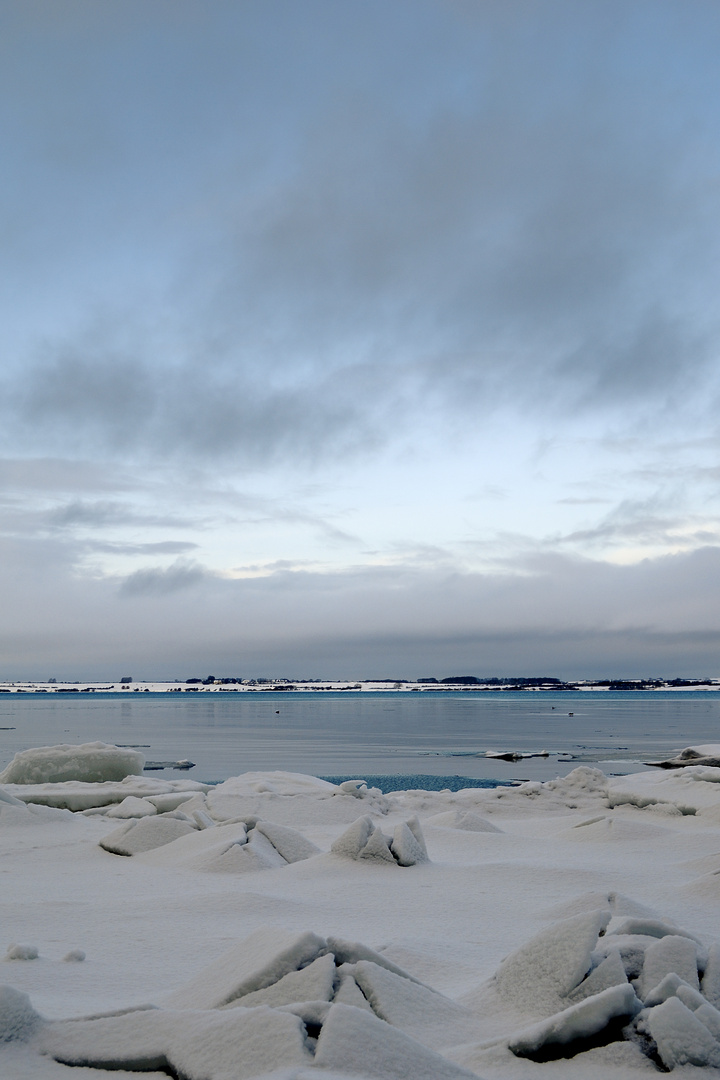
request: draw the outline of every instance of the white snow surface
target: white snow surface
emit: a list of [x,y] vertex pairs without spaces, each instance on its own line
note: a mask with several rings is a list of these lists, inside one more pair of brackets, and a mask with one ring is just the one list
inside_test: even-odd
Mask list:
[[[685,1077],[720,1080],[720,784],[701,767],[610,779],[587,767],[552,782],[492,790],[376,793],[361,784],[345,791],[312,777],[280,772],[246,774],[217,787],[131,775],[118,779],[6,783],[0,789],[0,1021],[0,1076],[15,1080],[126,1080],[135,1075],[162,1080],[170,1073],[192,1080],[396,1080],[461,1080],[630,1080],[657,1075],[657,1062]],[[132,817],[109,817],[108,809],[124,805]]]

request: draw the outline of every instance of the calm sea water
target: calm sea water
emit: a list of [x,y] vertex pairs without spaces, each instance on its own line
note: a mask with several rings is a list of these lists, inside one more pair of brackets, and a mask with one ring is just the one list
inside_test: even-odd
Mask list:
[[[34,746],[99,741],[140,747],[148,761],[191,759],[197,765],[186,774],[169,769],[148,774],[166,778],[185,776],[204,781],[218,781],[246,771],[282,769],[325,776],[412,775],[462,776],[478,779],[547,779],[566,773],[579,764],[592,764],[614,774],[640,771],[643,762],[665,757],[688,745],[720,741],[720,693],[696,692],[522,693],[352,693],[170,694],[130,693],[126,694],[0,695],[0,730],[0,752],[0,769],[20,750]],[[548,749],[552,757],[511,763],[483,758],[485,750],[532,752]],[[558,760],[557,754],[572,755],[572,760]]]

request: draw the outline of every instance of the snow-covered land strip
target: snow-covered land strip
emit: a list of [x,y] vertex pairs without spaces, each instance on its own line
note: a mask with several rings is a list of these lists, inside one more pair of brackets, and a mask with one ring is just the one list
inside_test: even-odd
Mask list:
[[[26,759],[26,781],[0,785],[0,1053],[0,1076],[20,1080],[127,1080],[141,1071],[153,1080],[174,1076],[187,1080],[397,1078],[516,1080],[626,1080],[668,1070],[700,1079],[720,1076],[720,775],[705,766],[610,779],[586,767],[557,780],[492,790],[380,793],[360,784],[338,786],[293,773],[245,774],[217,787],[114,773],[122,762],[90,745],[74,779],[38,782],[34,767],[54,768],[51,753]],[[104,765],[113,774],[89,783],[82,769]],[[59,749],[56,765],[67,764],[67,750]]]

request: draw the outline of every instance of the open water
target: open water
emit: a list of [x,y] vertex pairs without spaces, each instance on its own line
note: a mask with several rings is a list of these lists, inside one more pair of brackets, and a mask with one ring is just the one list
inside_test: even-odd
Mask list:
[[[17,751],[35,746],[98,741],[139,747],[148,761],[192,760],[196,767],[184,773],[170,768],[148,774],[160,778],[187,777],[212,783],[251,770],[287,770],[323,776],[458,777],[492,781],[527,779],[545,780],[565,773],[580,764],[595,765],[610,775],[640,771],[644,762],[661,759],[688,745],[720,742],[720,693],[709,691],[667,692],[507,692],[377,693],[344,691],[315,693],[84,694],[0,695],[0,770]],[[550,752],[550,758],[530,758],[514,763],[484,758],[485,751]]]

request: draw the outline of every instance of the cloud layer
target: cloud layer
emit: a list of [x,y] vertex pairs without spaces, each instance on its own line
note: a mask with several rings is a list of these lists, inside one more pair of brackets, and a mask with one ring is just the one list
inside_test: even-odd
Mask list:
[[186,0],[33,0],[7,5],[0,16],[0,131],[9,164],[1,179],[0,536],[10,568],[5,636],[9,668],[107,671],[115,659],[162,668],[207,658],[207,666],[350,669],[454,667],[493,671],[553,669],[564,674],[653,670],[693,674],[710,662],[716,637],[712,578],[720,533],[718,469],[718,117],[720,13],[704,0],[682,10],[671,0],[565,2],[405,0],[352,3],[222,0],[207,8]]

